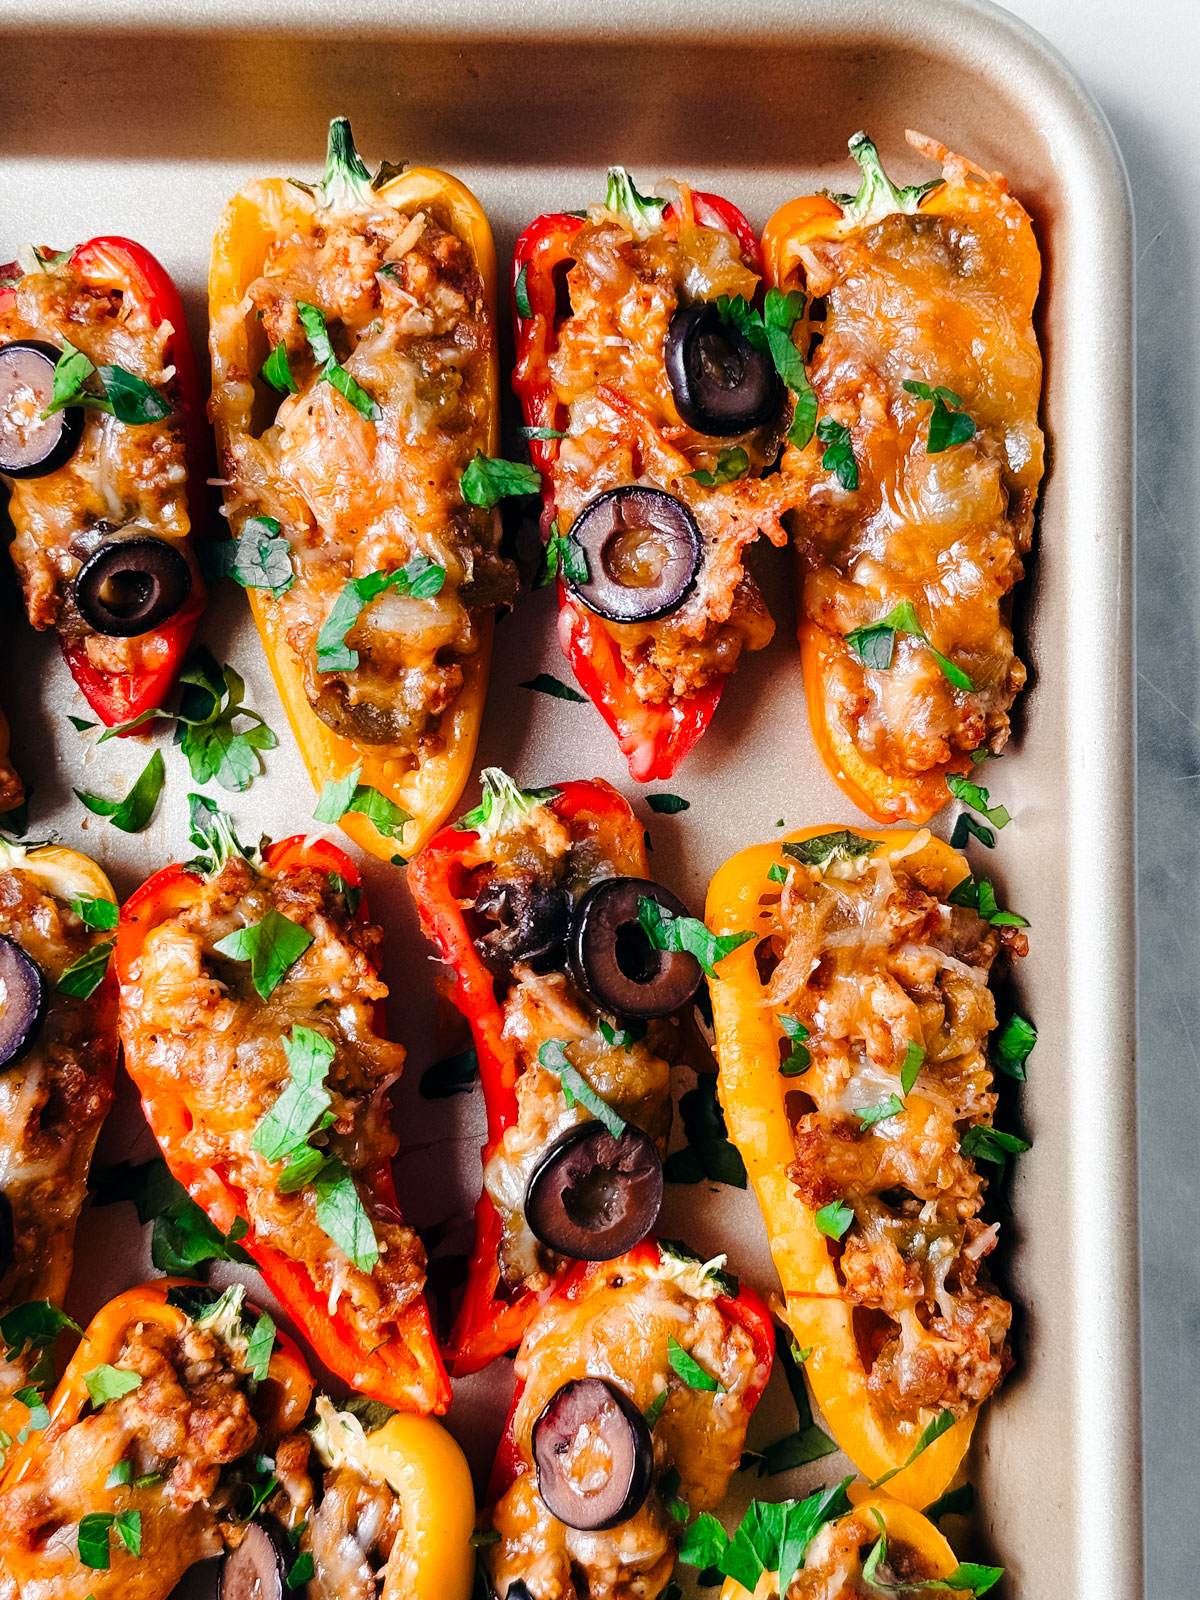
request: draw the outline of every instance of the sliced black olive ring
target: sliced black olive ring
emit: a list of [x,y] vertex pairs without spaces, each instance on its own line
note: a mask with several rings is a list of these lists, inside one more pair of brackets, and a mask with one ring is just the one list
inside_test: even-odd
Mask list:
[[74,581],[74,604],[87,623],[99,634],[116,637],[135,637],[157,628],[180,610],[190,594],[192,579],[186,558],[173,544],[151,535],[111,540],[101,546],[81,568]]
[[0,346],[0,473],[13,478],[37,478],[61,467],[75,451],[81,437],[84,413],[80,406],[68,407],[45,418],[42,414],[52,401],[55,368],[62,352],[53,345],[40,341],[16,341]]
[[721,316],[714,302],[702,302],[676,311],[669,327],[663,355],[679,415],[688,426],[707,436],[721,438],[739,437],[773,418],[783,400],[783,387],[769,352],[756,348],[736,325]]
[[287,1593],[287,1574],[293,1558],[287,1539],[281,1526],[271,1518],[250,1522],[245,1528],[241,1542],[223,1556],[218,1573],[216,1600],[284,1600]]
[[22,947],[10,938],[0,935],[0,1068],[15,1062],[31,1045],[42,1023],[47,1002],[47,985],[41,969]]
[[640,900],[648,897],[676,917],[687,916],[686,907],[668,890],[652,881],[633,878],[611,878],[592,886],[576,907],[569,949],[572,973],[579,987],[602,1009],[623,1017],[658,1018],[674,1013],[694,996],[701,982],[702,970],[695,957],[683,951],[663,951],[652,946],[639,920]]
[[569,532],[587,558],[588,578],[580,583],[567,576],[568,587],[586,606],[607,620],[624,623],[655,620],[676,610],[694,587],[702,560],[704,542],[691,511],[677,498],[658,489],[634,485],[610,489],[585,505]]
[[550,1145],[528,1179],[523,1209],[529,1226],[540,1242],[559,1254],[586,1261],[609,1261],[637,1245],[654,1226],[662,1203],[664,1179],[661,1160],[653,1140],[641,1129],[630,1125],[618,1139],[598,1121],[587,1120],[570,1128]]
[[561,1522],[578,1530],[597,1531],[613,1527],[633,1516],[647,1498],[653,1477],[653,1448],[650,1434],[641,1412],[616,1384],[601,1378],[589,1377],[564,1383],[547,1404],[531,1431],[539,1493],[549,1512]]

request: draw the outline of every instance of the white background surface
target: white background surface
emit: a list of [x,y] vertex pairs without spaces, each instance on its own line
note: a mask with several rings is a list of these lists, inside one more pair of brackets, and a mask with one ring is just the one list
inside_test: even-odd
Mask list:
[[1198,1593],[1200,1448],[1200,1130],[1195,1110],[1200,1094],[1200,944],[1197,909],[1200,880],[1200,672],[1200,450],[1196,416],[1200,337],[1197,272],[1200,219],[1197,72],[1200,67],[1200,4],[1195,0],[1022,0],[1008,8],[1057,45],[1099,100],[1121,144],[1132,187],[1137,231],[1138,428],[1138,738],[1140,1006],[1139,1055],[1147,1595],[1150,1600],[1183,1600]]

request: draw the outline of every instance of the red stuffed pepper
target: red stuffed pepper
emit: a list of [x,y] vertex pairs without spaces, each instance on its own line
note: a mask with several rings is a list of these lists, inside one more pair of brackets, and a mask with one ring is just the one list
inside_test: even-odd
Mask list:
[[400,1216],[390,1166],[399,1144],[388,1116],[387,1090],[400,1074],[405,1051],[381,1036],[381,1005],[388,992],[376,969],[383,932],[368,921],[357,870],[345,854],[327,841],[293,838],[268,846],[260,862],[246,858],[219,812],[207,824],[208,859],[157,872],[123,907],[116,954],[124,1058],[171,1171],[222,1230],[239,1237],[322,1361],[349,1385],[399,1410],[444,1412],[450,1397],[424,1298],[425,1260],[421,1242]]
[[209,445],[197,375],[179,294],[165,270],[147,250],[124,238],[104,237],[58,255],[23,247],[19,262],[0,269],[0,477],[7,485],[15,535],[11,547],[29,619],[37,629],[56,628],[70,672],[95,712],[110,727],[160,704],[174,680],[204,603],[204,587],[192,548],[192,533],[203,527]]
[[671,1121],[670,1066],[682,1055],[683,1037],[677,1014],[697,989],[702,971],[695,957],[679,949],[653,948],[642,924],[648,914],[658,929],[669,929],[687,913],[671,893],[648,880],[643,829],[622,797],[604,782],[570,782],[554,789],[522,792],[498,769],[486,770],[483,805],[435,838],[408,871],[424,929],[452,971],[451,998],[472,1027],[488,1116],[474,1256],[448,1354],[454,1374],[470,1373],[517,1345],[531,1316],[576,1260],[607,1260],[632,1247],[653,1228],[662,1196],[662,1163]]
[[502,1600],[607,1600],[630,1594],[654,1600],[670,1580],[684,1526],[694,1515],[715,1510],[740,1462],[750,1417],[770,1377],[775,1335],[766,1304],[723,1272],[724,1257],[705,1264],[678,1245],[648,1241],[616,1261],[578,1267],[529,1326],[516,1359],[517,1390],[493,1471],[479,1544],[494,1594]]
[[560,638],[580,683],[616,735],[636,780],[668,779],[705,729],[742,650],[765,647],[775,626],[742,559],[760,532],[782,547],[783,490],[778,474],[763,476],[784,445],[786,370],[776,368],[771,340],[787,359],[785,347],[755,306],[763,275],[759,245],[744,216],[727,201],[674,184],[670,202],[640,196],[622,168],[612,168],[605,203],[580,214],[546,214],[519,239],[514,260],[517,357],[514,386],[523,406],[533,462],[542,475],[548,566],[559,578]]

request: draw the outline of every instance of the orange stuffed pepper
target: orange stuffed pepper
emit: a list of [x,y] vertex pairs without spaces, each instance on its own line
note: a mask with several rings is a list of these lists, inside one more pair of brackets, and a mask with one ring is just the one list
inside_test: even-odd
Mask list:
[[279,178],[254,183],[229,202],[215,238],[209,281],[214,423],[233,545],[226,554],[230,572],[246,589],[298,745],[316,785],[345,784],[344,803],[332,816],[361,847],[385,859],[417,849],[452,809],[469,775],[482,714],[494,613],[516,593],[516,570],[499,555],[498,497],[509,492],[504,463],[495,461],[499,427],[494,248],[488,222],[474,197],[455,178],[430,168],[384,169],[372,184],[341,117],[331,124],[326,174],[314,187]]
[[[706,921],[717,934],[751,930],[756,936],[726,958],[712,987],[720,1092],[730,1136],[741,1153],[762,1211],[793,1331],[824,1418],[855,1467],[905,1502],[922,1507],[947,1487],[966,1448],[978,1409],[1008,1371],[1011,1307],[989,1282],[984,1260],[996,1245],[1000,1225],[981,1216],[989,1183],[980,1167],[1027,1148],[1025,1141],[991,1126],[997,1099],[987,1049],[997,1016],[988,976],[999,953],[1024,954],[1023,919],[999,908],[990,883],[972,877],[962,856],[924,830],[872,833],[810,829],[739,853],[718,872],[710,888]],[[1017,1076],[1034,1034],[1026,1020],[1014,1017],[992,1043],[993,1057]]]
[[1038,417],[1043,365],[1031,318],[1040,283],[1040,257],[1030,218],[999,175],[988,174],[930,139],[908,136],[920,153],[945,164],[942,180],[899,190],[884,175],[873,143],[860,133],[849,146],[864,175],[858,195],[797,199],[774,214],[763,237],[766,279],[804,306],[792,334],[808,366],[816,436],[782,460],[796,508],[802,665],[814,738],[832,776],[856,805],[877,822],[925,822],[948,800],[947,776],[965,772],[982,753],[999,754],[1009,735],[1009,710],[1027,675],[1014,651],[1009,600],[1030,547],[1044,452]]

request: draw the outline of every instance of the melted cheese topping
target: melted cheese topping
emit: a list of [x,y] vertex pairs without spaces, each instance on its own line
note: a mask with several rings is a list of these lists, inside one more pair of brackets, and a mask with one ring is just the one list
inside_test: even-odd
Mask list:
[[[216,1168],[242,1199],[255,1237],[305,1265],[329,1304],[354,1320],[370,1346],[383,1341],[387,1325],[420,1293],[424,1282],[424,1253],[414,1232],[372,1199],[373,1170],[393,1157],[399,1146],[389,1116],[387,1091],[400,1074],[405,1050],[376,1033],[376,1008],[389,993],[374,966],[383,933],[353,921],[326,873],[307,870],[274,876],[234,857],[217,876],[198,886],[186,907],[151,929],[122,1002],[122,1038],[130,1059],[138,1062],[142,1093],[180,1097],[192,1123],[173,1158],[201,1169]],[[291,1079],[283,1041],[297,1025],[313,1029],[332,1041],[335,1052],[325,1075],[334,1123],[313,1135],[316,1144],[341,1158],[354,1176],[381,1254],[372,1273],[358,1269],[320,1227],[312,1185],[287,1195],[276,1188],[281,1169],[252,1148],[255,1128]],[[252,987],[250,965],[215,953],[213,946],[228,933],[259,922],[272,909],[307,929],[313,940],[264,1003]]]
[[[751,459],[750,474],[725,485],[705,489],[691,475],[697,468],[714,469],[720,444],[685,425],[679,417],[663,359],[670,319],[679,306],[728,295],[752,300],[760,284],[730,233],[690,221],[638,241],[622,215],[595,205],[571,242],[574,261],[567,275],[571,313],[557,328],[544,370],[535,371],[533,351],[518,365],[517,381],[547,382],[558,408],[557,426],[567,432],[553,456],[550,472],[560,531],[565,534],[588,502],[612,487],[639,483],[664,489],[689,506],[703,535],[703,561],[696,586],[675,613],[651,623],[601,624],[618,643],[625,669],[640,700],[655,703],[688,697],[733,669],[742,649],[762,649],[772,638],[774,624],[743,561],[745,548],[762,533],[781,547],[787,540],[779,518],[786,504],[779,480],[760,477],[779,447],[778,425],[768,424],[739,441]],[[690,196],[683,190],[680,202],[690,211]]]
[[[121,639],[96,633],[74,605],[71,583],[85,561],[108,539],[150,535],[169,541],[188,557],[187,463],[182,419],[178,411],[158,422],[130,425],[88,407],[78,448],[65,464],[44,476],[9,481],[9,512],[16,532],[11,547],[30,622],[39,629],[56,628],[65,638],[84,640],[92,666],[109,673],[149,670],[164,664],[166,646],[156,633]],[[167,363],[167,348],[174,330],[168,322],[155,327],[143,309],[116,288],[91,286],[66,264],[24,276],[16,285],[14,301],[0,312],[0,342],[35,339],[60,347],[67,338],[96,365],[119,365],[179,404],[174,368]]]
[[[788,1081],[796,1093],[792,1181],[811,1210],[839,1200],[855,1212],[835,1264],[847,1298],[864,1309],[858,1330],[871,1393],[909,1419],[925,1408],[951,1408],[960,1417],[994,1390],[1011,1362],[1005,1345],[1012,1309],[990,1286],[981,1260],[995,1245],[999,1227],[980,1220],[987,1182],[959,1147],[966,1129],[989,1124],[996,1104],[985,1044],[997,1018],[987,979],[1003,936],[970,910],[946,904],[922,867],[878,853],[852,878],[793,865],[775,911],[775,929],[758,948],[760,971],[771,971],[764,998],[776,1014],[797,1018],[809,1031],[810,1068]],[[907,1093],[900,1078],[912,1044],[924,1053],[919,1072]],[[900,1107],[891,1115],[864,1122],[859,1114],[886,1105],[894,1094]],[[1005,928],[1009,946],[1023,954],[1025,936]],[[780,1024],[781,1052],[792,1047]]]
[[881,1590],[903,1590],[908,1585],[918,1588],[936,1573],[920,1552],[889,1534],[885,1560],[878,1565],[875,1585],[863,1576],[863,1567],[880,1538],[880,1527],[866,1510],[859,1510],[821,1528],[806,1549],[802,1568],[788,1587],[786,1600],[876,1600]]
[[[1041,269],[1028,215],[1012,197],[998,188],[952,214],[896,214],[865,228],[803,249],[807,292],[824,303],[824,318],[806,328],[821,337],[809,371],[822,413],[849,428],[859,471],[859,489],[847,492],[822,464],[822,443],[786,452],[783,470],[795,489],[804,569],[801,616],[835,636],[834,666],[826,691],[826,712],[872,764],[900,777],[923,774],[956,756],[985,746],[997,754],[1008,738],[1008,711],[1027,674],[1013,649],[1008,600],[1031,544],[1035,500],[1043,469],[1044,442],[1038,419],[1043,365],[1031,319]],[[898,635],[891,669],[869,668],[842,638],[853,630],[878,622],[904,601],[911,602],[933,647],[968,674],[973,690],[950,685],[929,646],[913,636]],[[902,387],[912,379],[953,391],[977,426],[973,439],[930,455],[926,450],[932,405]]]

